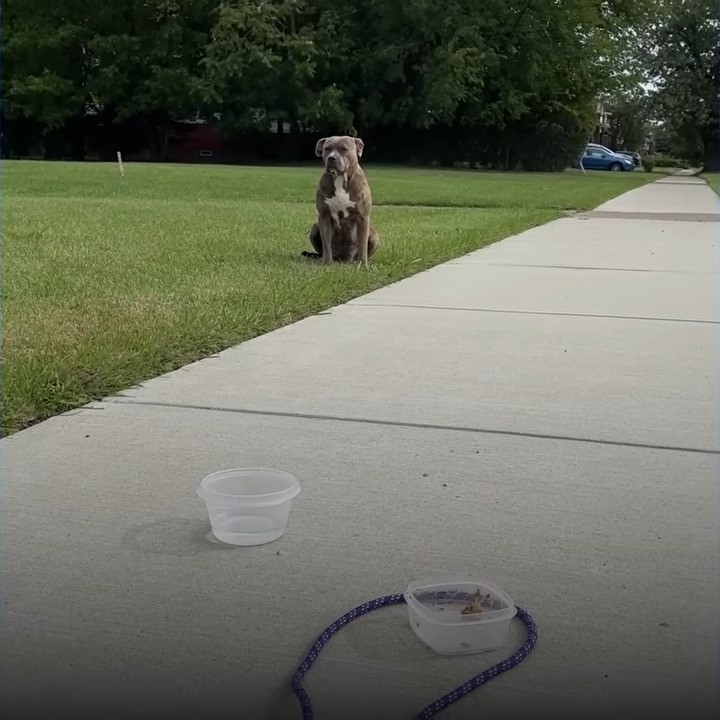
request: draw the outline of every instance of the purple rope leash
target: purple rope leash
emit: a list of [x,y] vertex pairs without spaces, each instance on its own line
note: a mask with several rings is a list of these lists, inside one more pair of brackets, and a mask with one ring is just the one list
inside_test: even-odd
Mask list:
[[[375,599],[358,606],[339,618],[323,631],[313,645],[305,658],[295,672],[291,681],[291,687],[300,704],[304,720],[313,720],[314,716],[310,697],[302,685],[302,681],[312,667],[322,649],[333,636],[352,621],[374,610],[387,606],[405,603],[403,594],[394,594]],[[517,607],[517,616],[526,626],[528,634],[526,641],[512,656],[474,676],[458,687],[426,707],[416,716],[416,720],[427,720],[443,710],[483,684],[516,666],[530,654],[537,641],[537,628],[533,619],[524,609]]]

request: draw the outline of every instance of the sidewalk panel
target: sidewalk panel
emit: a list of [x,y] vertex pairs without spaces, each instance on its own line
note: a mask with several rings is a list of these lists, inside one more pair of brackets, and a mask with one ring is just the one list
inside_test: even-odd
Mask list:
[[[481,711],[521,711],[529,718],[609,715],[624,720],[640,708],[664,719],[686,707],[696,718],[710,718],[716,701],[717,579],[717,459],[710,456],[437,431],[251,416],[230,413],[111,405],[50,421],[5,441],[3,692],[9,718],[16,703],[60,710],[94,708],[106,717],[298,718],[299,710],[288,691],[289,676],[317,634],[338,616],[367,599],[403,590],[410,581],[444,571],[478,574],[496,581],[538,620],[539,646],[524,664],[463,700],[447,717],[474,717]],[[448,659],[433,655],[411,634],[403,607],[378,611],[341,632],[327,648],[306,682],[321,718],[359,718],[370,712],[404,718],[507,653]],[[203,475],[218,468],[268,464],[295,472],[302,485],[284,538],[260,548],[233,548],[211,542],[204,508],[194,489]],[[522,630],[515,626],[513,643],[522,643]]]

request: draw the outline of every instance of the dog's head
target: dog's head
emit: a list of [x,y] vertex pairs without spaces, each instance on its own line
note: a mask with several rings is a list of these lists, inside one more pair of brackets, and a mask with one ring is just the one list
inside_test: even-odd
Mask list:
[[347,136],[332,136],[318,141],[315,150],[316,156],[321,157],[326,170],[333,175],[342,175],[355,168],[359,163],[358,159],[362,156],[364,144],[361,139]]

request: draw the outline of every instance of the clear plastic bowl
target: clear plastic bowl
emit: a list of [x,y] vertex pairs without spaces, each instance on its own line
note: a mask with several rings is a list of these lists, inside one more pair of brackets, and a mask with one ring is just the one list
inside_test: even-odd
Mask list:
[[205,501],[213,534],[219,540],[228,544],[247,546],[266,544],[280,538],[285,532],[293,499],[300,493],[300,486],[295,476],[282,471],[258,468],[224,470],[209,475],[202,480],[196,492]]
[[[503,590],[485,581],[477,581],[466,578],[448,577],[430,579],[409,584],[404,596],[408,607],[409,621],[414,633],[426,644],[440,655],[458,655],[484,652],[500,648],[506,644],[511,620],[518,613],[514,603]],[[480,605],[472,602],[479,599]]]

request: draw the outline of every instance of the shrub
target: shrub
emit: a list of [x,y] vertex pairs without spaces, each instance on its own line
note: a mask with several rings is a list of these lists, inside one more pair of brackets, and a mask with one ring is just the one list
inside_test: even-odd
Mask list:
[[648,156],[643,159],[643,167],[646,172],[652,172],[656,164],[654,156]]
[[660,154],[656,154],[654,157],[655,166],[667,168],[688,168],[689,164],[685,160],[674,157],[670,155]]

